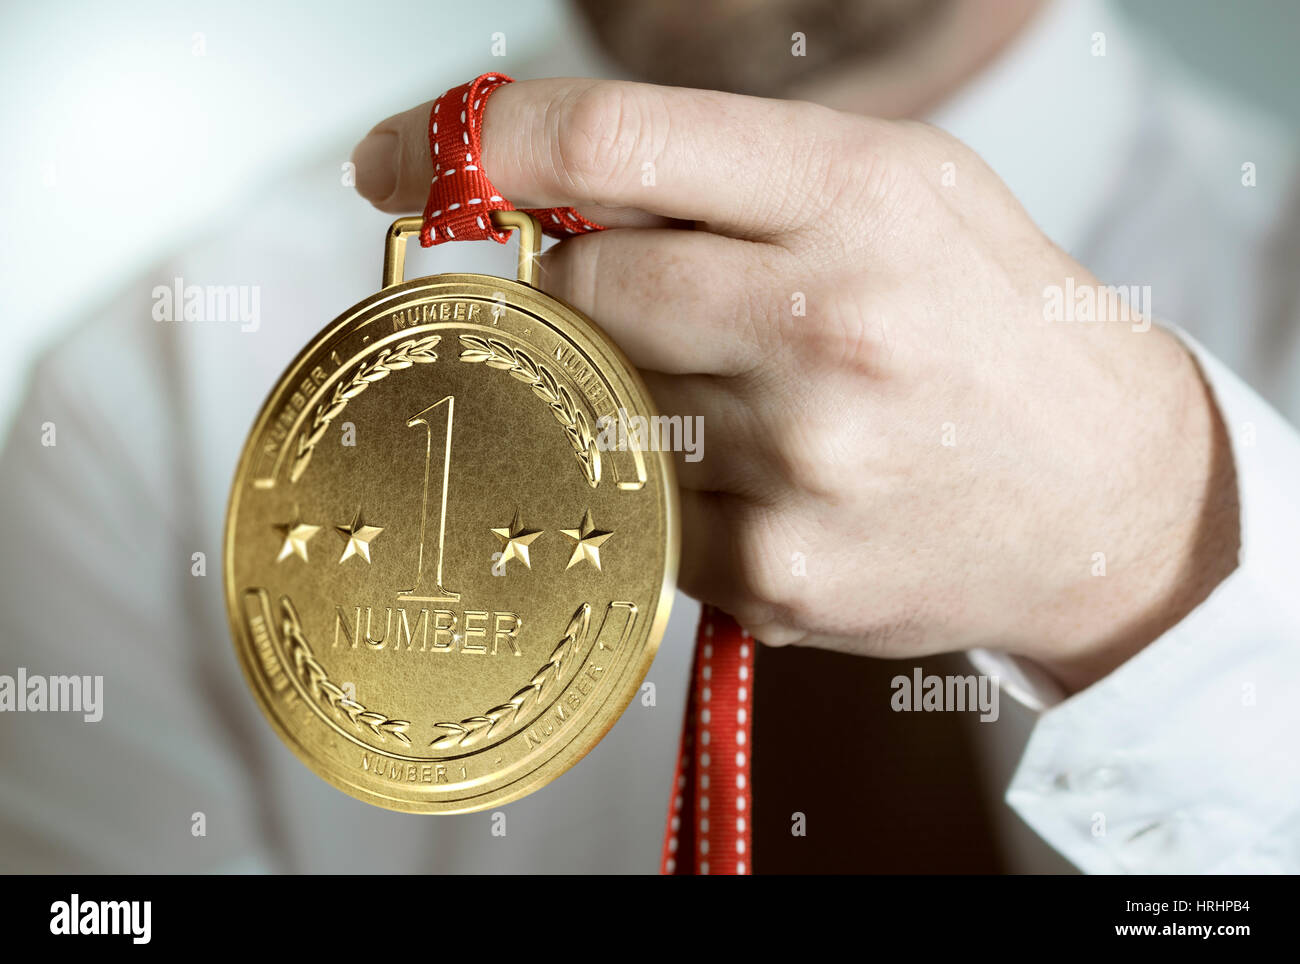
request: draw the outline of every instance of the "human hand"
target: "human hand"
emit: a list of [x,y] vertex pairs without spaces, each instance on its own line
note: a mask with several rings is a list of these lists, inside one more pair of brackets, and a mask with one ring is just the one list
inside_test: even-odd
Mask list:
[[[1044,323],[1044,289],[1098,282],[1042,234],[993,172],[957,140],[927,125],[862,118],[807,104],[617,82],[547,79],[509,84],[491,95],[483,121],[481,163],[500,192],[521,207],[571,205],[601,223],[632,226],[570,239],[542,256],[542,287],[596,319],[638,366],[663,413],[703,417],[707,440],[702,461],[678,460],[683,520],[682,588],[732,613],[756,638],[884,656],[909,656],[985,645],[1036,659],[1073,689],[1098,679],[1179,620],[1235,567],[1238,533],[1235,481],[1221,423],[1194,361],[1171,334],[1153,325]],[[356,152],[358,189],[384,211],[406,214],[422,208],[430,180],[426,104],[382,122]]]

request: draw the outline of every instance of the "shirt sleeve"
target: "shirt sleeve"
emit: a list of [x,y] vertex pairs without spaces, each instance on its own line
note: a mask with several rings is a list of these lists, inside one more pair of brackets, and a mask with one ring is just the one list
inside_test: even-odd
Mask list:
[[1041,712],[1006,794],[1007,803],[1047,842],[1087,873],[1300,872],[1300,755],[1294,751],[1300,728],[1300,451],[1300,434],[1229,370],[1182,331],[1175,331],[1199,361],[1232,442],[1241,510],[1239,566],[1187,617],[1105,678],[1068,699],[1045,674],[1027,662],[980,650],[970,655],[982,672],[1001,676],[1007,693]]

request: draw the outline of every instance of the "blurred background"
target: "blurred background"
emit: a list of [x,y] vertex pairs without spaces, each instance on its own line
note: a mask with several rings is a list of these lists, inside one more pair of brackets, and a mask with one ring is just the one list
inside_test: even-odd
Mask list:
[[[126,280],[213,225],[224,207],[310,161],[335,154],[341,169],[354,144],[376,120],[433,96],[430,75],[457,78],[479,72],[502,22],[510,24],[505,57],[492,60],[505,72],[585,42],[566,4],[557,0],[479,0],[471,4],[442,2],[167,2],[147,0],[110,4],[83,2],[11,3],[0,5],[0,124],[4,139],[0,183],[0,293],[6,349],[0,356],[0,431],[6,430],[31,357]],[[1300,124],[1300,63],[1293,46],[1300,33],[1300,4],[1287,0],[1226,4],[1216,0],[1125,0],[1115,5],[1186,62],[1261,107]]]

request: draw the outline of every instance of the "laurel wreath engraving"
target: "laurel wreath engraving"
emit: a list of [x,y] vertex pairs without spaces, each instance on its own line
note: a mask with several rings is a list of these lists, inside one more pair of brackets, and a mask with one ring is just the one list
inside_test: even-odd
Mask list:
[[590,604],[584,603],[578,607],[570,621],[565,634],[551,654],[548,660],[534,675],[531,680],[504,703],[486,711],[481,715],[467,718],[457,722],[438,722],[433,726],[449,731],[429,744],[436,749],[449,749],[473,746],[490,735],[501,725],[510,726],[531,699],[534,707],[540,703],[543,693],[562,676],[564,667],[571,655],[581,649],[589,628],[591,608]]
[[563,427],[590,486],[597,487],[601,473],[600,453],[586,415],[575,403],[571,394],[548,368],[540,364],[525,350],[514,348],[496,339],[463,334],[458,337],[464,348],[459,357],[462,362],[483,363],[492,368],[502,370],[531,387],[535,395],[547,403],[554,417]]
[[368,730],[382,741],[391,736],[408,747],[412,742],[405,732],[410,725],[410,721],[390,719],[383,714],[369,710],[363,705],[350,697],[338,686],[329,680],[323,666],[317,661],[305,636],[296,609],[287,597],[281,600],[281,632],[287,642],[289,652],[299,677],[313,698],[346,717],[356,728]]
[[315,447],[331,423],[344,409],[349,401],[362,393],[372,384],[383,379],[393,372],[419,364],[435,362],[438,356],[433,350],[442,338],[436,334],[403,342],[394,348],[382,350],[373,360],[361,364],[351,380],[337,383],[330,401],[317,407],[309,433],[299,436],[298,451],[290,472],[290,481],[296,483],[306,469]]

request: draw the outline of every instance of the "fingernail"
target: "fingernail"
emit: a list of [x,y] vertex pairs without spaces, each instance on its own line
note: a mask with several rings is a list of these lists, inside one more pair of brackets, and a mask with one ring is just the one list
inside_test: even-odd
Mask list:
[[398,139],[394,132],[371,132],[353,149],[352,160],[355,166],[356,189],[364,198],[372,202],[380,202],[391,196],[396,188]]

